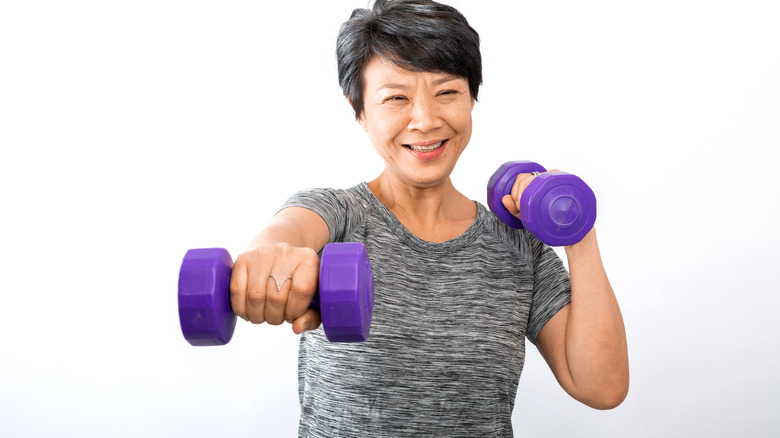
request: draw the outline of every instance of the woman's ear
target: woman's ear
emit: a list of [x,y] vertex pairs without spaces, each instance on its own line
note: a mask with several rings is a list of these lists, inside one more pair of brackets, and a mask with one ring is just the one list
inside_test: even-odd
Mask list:
[[358,116],[353,104],[352,103],[351,99],[347,98],[347,99],[355,114],[356,119],[360,126],[367,132],[367,127],[365,119],[363,116],[365,114],[362,114]]

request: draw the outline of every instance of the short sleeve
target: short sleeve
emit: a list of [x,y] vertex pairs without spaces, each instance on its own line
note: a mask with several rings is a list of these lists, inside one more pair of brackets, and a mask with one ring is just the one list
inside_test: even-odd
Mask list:
[[533,295],[530,315],[526,335],[531,342],[535,344],[539,333],[547,322],[561,309],[571,302],[571,286],[569,274],[560,258],[551,247],[533,239],[532,245],[534,276]]
[[282,205],[281,209],[292,207],[300,207],[308,209],[322,217],[329,229],[329,242],[341,242],[351,235],[356,223],[360,222],[361,217],[359,205],[363,205],[358,194],[353,190],[322,188],[315,188],[300,191],[292,196]]

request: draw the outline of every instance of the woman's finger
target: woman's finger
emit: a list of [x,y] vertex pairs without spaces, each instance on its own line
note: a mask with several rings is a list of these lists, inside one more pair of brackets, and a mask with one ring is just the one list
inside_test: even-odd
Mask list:
[[306,313],[317,290],[319,277],[319,265],[320,261],[317,253],[313,250],[301,249],[296,257],[298,264],[292,274],[289,282],[289,286],[285,312],[285,319],[289,322],[297,319]]
[[292,325],[293,332],[296,334],[300,334],[306,331],[314,330],[318,328],[321,324],[321,317],[319,312],[313,309],[308,309],[304,314],[304,315],[295,320]]

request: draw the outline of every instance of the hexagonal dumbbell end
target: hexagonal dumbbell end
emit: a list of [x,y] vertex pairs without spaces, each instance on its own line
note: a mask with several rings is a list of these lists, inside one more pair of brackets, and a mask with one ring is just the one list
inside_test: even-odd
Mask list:
[[204,249],[191,249],[185,255],[180,269],[178,287],[178,299],[180,326],[185,339],[193,346],[223,345],[229,342],[234,332],[237,317],[232,311],[230,304],[229,287],[233,262],[228,250],[220,248],[206,248]]
[[490,207],[506,224],[516,228],[525,228],[541,241],[553,246],[564,246],[579,242],[593,227],[596,217],[596,198],[589,186],[577,176],[563,172],[549,172],[538,175],[526,188],[521,196],[520,205],[519,220],[508,211],[499,200],[510,191],[516,177],[519,173],[545,172],[544,168],[535,163],[526,161],[504,163],[488,182],[488,194]]
[[527,229],[540,240],[552,246],[562,246],[576,244],[593,228],[596,218],[596,199],[594,193],[586,183],[577,176],[563,172],[549,172],[537,176],[529,185],[521,197],[520,208],[520,215]]
[[511,190],[515,182],[517,175],[522,173],[543,172],[547,172],[544,167],[534,162],[528,161],[511,161],[505,163],[499,167],[489,179],[487,187],[487,201],[489,209],[505,223],[510,226],[517,229],[521,229],[525,228],[521,220],[509,212],[502,202],[502,198],[506,195],[511,194]]
[[326,246],[322,251],[319,281],[318,303],[326,338],[332,342],[361,342],[366,340],[369,335],[374,305],[374,278],[365,244],[359,243],[333,243]]

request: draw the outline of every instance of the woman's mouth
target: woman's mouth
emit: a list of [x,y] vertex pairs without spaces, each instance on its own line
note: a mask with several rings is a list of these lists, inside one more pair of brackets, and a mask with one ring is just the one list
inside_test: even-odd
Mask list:
[[431,161],[436,159],[441,155],[442,155],[449,140],[439,140],[441,141],[427,142],[422,142],[414,144],[405,144],[402,146],[406,147],[415,158],[422,161]]
[[438,141],[438,142],[427,144],[409,144],[403,145],[407,148],[417,152],[431,152],[440,148],[446,141]]

